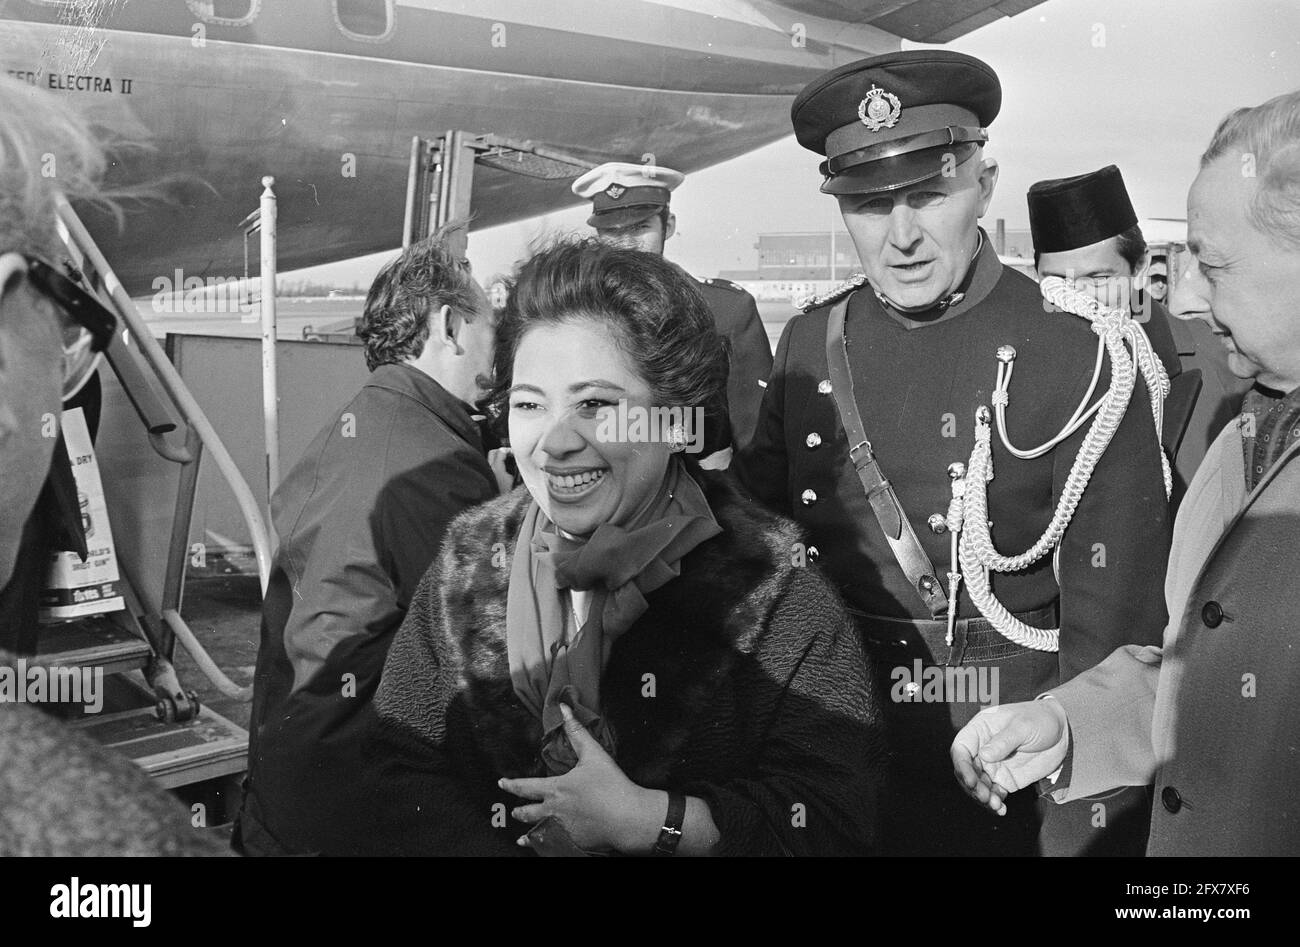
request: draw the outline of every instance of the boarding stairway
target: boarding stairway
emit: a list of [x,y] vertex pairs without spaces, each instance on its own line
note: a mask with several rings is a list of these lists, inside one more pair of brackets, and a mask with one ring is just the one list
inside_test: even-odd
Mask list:
[[[235,498],[256,560],[263,595],[269,578],[271,546],[261,509],[243,475],[169,357],[158,344],[75,211],[61,198],[58,204],[60,234],[80,284],[118,317],[118,329],[104,356],[112,371],[100,370],[105,399],[96,449],[118,560],[124,610],[42,626],[35,661],[50,667],[102,669],[105,706],[93,715],[78,707],[58,709],[68,724],[130,759],[162,786],[190,801],[222,796],[219,811],[229,818],[238,799],[237,781],[246,768],[248,735],[241,727],[200,702],[195,691],[179,679],[175,664],[178,644],[220,693],[235,700],[251,700],[251,687],[235,684],[217,667],[182,616],[181,601],[190,553],[190,534],[201,458],[210,457]],[[594,161],[535,143],[451,130],[436,138],[412,138],[402,239],[404,249],[450,220],[468,218],[476,168],[483,167],[548,181],[567,180],[594,166]],[[347,342],[354,331],[350,321],[306,338]],[[248,238],[261,224],[257,212],[243,221],[247,278]]]
[[59,199],[59,224],[69,261],[81,275],[80,284],[118,317],[118,329],[104,356],[111,373],[101,366],[104,399],[96,450],[118,558],[119,584],[126,608],[99,615],[41,625],[36,654],[27,661],[49,667],[101,669],[103,706],[96,714],[81,706],[55,707],[67,724],[133,761],[159,785],[190,801],[208,801],[214,826],[229,819],[238,803],[238,780],[246,768],[248,735],[244,729],[200,702],[196,693],[179,679],[174,662],[179,643],[200,670],[226,697],[251,700],[251,686],[238,686],[217,667],[180,614],[189,549],[189,533],[201,459],[208,454],[234,494],[251,538],[263,594],[269,573],[270,543],[264,521],[251,489],[71,206]]

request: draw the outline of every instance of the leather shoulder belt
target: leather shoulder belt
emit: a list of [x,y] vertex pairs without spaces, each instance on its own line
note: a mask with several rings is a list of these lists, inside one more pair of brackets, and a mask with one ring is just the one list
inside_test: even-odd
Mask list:
[[854,395],[848,356],[848,343],[845,326],[848,298],[834,306],[829,314],[826,342],[826,353],[832,390],[840,418],[850,445],[849,454],[873,512],[903,572],[933,618],[946,616],[947,604],[945,592],[936,572],[911,525],[892,486],[882,471],[867,437]]

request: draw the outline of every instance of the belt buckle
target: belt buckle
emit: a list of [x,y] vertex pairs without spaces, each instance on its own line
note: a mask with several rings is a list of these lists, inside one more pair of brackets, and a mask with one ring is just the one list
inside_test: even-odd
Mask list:
[[[850,447],[849,451],[850,459],[856,469],[860,469],[873,460],[873,454],[872,447],[869,440],[865,439],[859,443]],[[856,453],[865,448],[864,457],[860,460],[856,457]]]

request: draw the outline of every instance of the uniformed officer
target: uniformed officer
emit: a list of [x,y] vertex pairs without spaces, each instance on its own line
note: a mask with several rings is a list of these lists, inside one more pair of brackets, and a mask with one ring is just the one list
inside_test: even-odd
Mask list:
[[[575,194],[592,201],[593,211],[587,222],[601,239],[628,248],[663,254],[666,241],[675,234],[676,218],[669,208],[671,192],[685,180],[680,172],[660,166],[613,162],[598,166],[576,179],[571,188]],[[696,281],[715,319],[717,329],[730,343],[730,370],[727,394],[732,449],[740,449],[752,438],[765,385],[772,366],[771,348],[752,295],[726,279],[715,278]],[[715,446],[719,443],[706,432],[706,443]]]
[[[1204,456],[1210,441],[1237,410],[1248,384],[1238,381],[1227,369],[1225,351],[1202,322],[1173,319],[1158,298],[1141,288],[1150,279],[1148,248],[1118,167],[1111,165],[1097,171],[1071,177],[1037,182],[1029,189],[1027,197],[1036,268],[1040,277],[1053,275],[1074,280],[1076,286],[1105,303],[1131,308],[1146,330],[1173,383],[1165,414],[1165,448],[1174,458],[1174,509]],[[1180,378],[1184,367],[1195,371]]]
[[[1039,850],[1039,812],[1034,800],[1016,801],[1006,820],[971,811],[951,778],[948,748],[956,729],[985,703],[1028,699],[1096,664],[1121,643],[1158,643],[1164,620],[1162,586],[1170,528],[1158,438],[1142,378],[1080,495],[1074,470],[1087,423],[1060,439],[1091,389],[1098,398],[1112,386],[1107,359],[1092,390],[1099,341],[1087,320],[1046,306],[1034,281],[1002,265],[978,221],[990,203],[999,170],[982,149],[1001,104],[1001,83],[985,62],[953,52],[926,50],[887,54],[836,68],[808,84],[791,107],[799,143],[824,156],[822,193],[835,195],[865,273],[810,303],[784,329],[753,441],[736,462],[741,479],[758,499],[801,522],[811,538],[806,551],[836,582],[855,615],[887,694],[893,746],[892,788],[881,817],[886,852],[897,854],[1028,854]],[[994,477],[978,484],[959,479],[968,495],[986,490],[990,538],[997,551],[1010,557],[1034,546],[1053,521],[1063,490],[1078,496],[1072,517],[1051,553],[992,577],[992,592],[1008,612],[990,621],[970,597],[980,569],[953,583],[950,529],[956,462],[976,461],[977,432],[989,436],[991,407],[1000,419],[990,447]],[[1097,827],[1088,850],[1104,851],[1109,823],[1103,801],[1083,810]],[[1046,850],[1055,851],[1050,823],[1042,825]],[[998,379],[1014,364],[1014,381]]]

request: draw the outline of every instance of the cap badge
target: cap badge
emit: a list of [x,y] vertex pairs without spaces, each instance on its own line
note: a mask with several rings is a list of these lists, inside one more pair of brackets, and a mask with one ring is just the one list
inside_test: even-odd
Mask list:
[[616,200],[620,198],[625,192],[627,190],[625,186],[617,184],[612,184],[605,190],[605,194],[612,199]]
[[878,87],[874,84],[859,104],[858,113],[861,121],[868,129],[874,132],[884,128],[892,128],[897,122],[901,113],[901,103],[897,96]]

